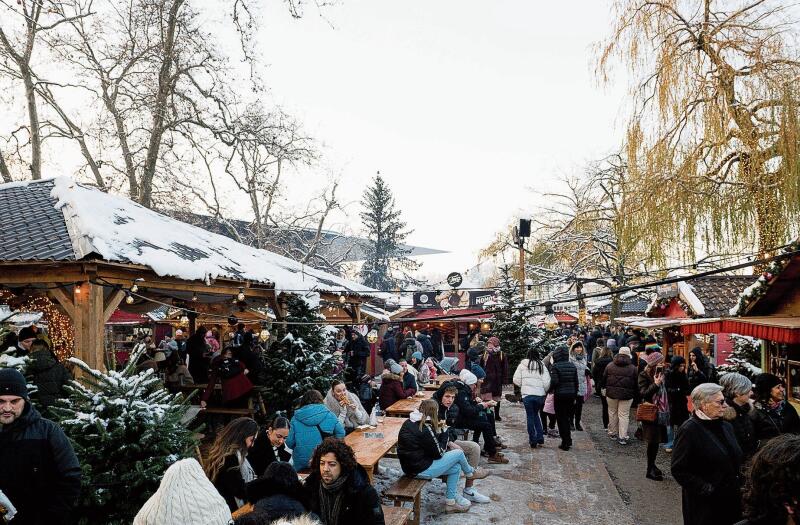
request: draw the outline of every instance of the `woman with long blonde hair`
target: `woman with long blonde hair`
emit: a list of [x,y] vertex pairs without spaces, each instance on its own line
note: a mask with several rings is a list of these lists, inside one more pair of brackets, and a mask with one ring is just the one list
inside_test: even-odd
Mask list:
[[475,470],[470,466],[462,449],[458,448],[448,451],[449,437],[447,430],[440,422],[438,416],[439,409],[437,401],[431,399],[422,401],[418,410],[414,411],[403,424],[399,433],[397,449],[401,467],[407,476],[429,479],[443,475],[447,476],[446,505],[446,512],[468,512],[471,502],[458,493],[458,483],[462,470],[468,478],[475,474]]
[[245,417],[233,420],[218,434],[204,462],[204,471],[209,479],[225,500],[232,512],[243,506],[246,495],[246,485],[257,477],[247,458],[247,452],[252,447],[258,433],[259,427],[255,420]]

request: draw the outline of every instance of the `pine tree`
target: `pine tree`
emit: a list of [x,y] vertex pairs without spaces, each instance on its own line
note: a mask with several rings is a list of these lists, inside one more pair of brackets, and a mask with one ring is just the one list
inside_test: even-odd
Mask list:
[[412,251],[401,246],[411,231],[405,229],[407,224],[400,220],[401,211],[395,209],[395,202],[390,189],[378,173],[373,180],[372,186],[366,189],[363,203],[365,210],[359,215],[368,241],[363,247],[366,253],[365,261],[360,272],[360,277],[364,285],[383,291],[386,291],[420,283],[408,275],[419,268],[421,265],[407,256]]
[[736,372],[753,379],[763,371],[760,367],[761,353],[761,345],[760,340],[751,337],[734,334],[730,334],[730,338],[734,345],[732,352],[726,359],[726,362],[718,367],[718,371],[721,376],[727,373]]
[[137,374],[135,366],[139,355],[134,355],[124,370],[105,373],[93,369],[77,358],[70,359],[82,372],[81,382],[75,381],[65,387],[69,395],[50,409],[73,444],[83,471],[82,492],[77,507],[77,513],[81,524],[103,523],[113,525],[129,524],[140,508],[158,487],[161,477],[169,465],[191,453],[195,444],[191,431],[180,422],[189,407],[181,395],[173,395],[166,391],[157,376],[150,370]]
[[[13,346],[0,351],[0,368],[15,368],[24,375],[26,371],[30,358],[27,356],[16,356],[16,347]],[[0,348],[2,348],[5,337],[13,333],[6,328],[0,327]]]
[[[296,400],[308,390],[315,389],[323,393],[329,389],[331,382],[338,377],[334,372],[337,364],[334,356],[327,351],[328,341],[323,324],[324,318],[320,315],[318,306],[313,307],[301,296],[290,295],[287,299],[287,324],[278,329],[276,335],[277,342],[261,354],[266,379],[262,394],[270,411],[286,411],[292,408]],[[290,324],[293,323],[317,323],[321,324]]]
[[[530,323],[531,309],[525,307],[519,292],[520,288],[518,280],[513,276],[513,269],[506,265],[500,268],[499,287],[496,300],[492,309],[496,311],[494,318],[493,334],[500,339],[501,347],[508,357],[510,372],[514,371],[521,360],[526,358],[529,350],[537,347],[541,358],[545,356],[557,346],[564,339],[554,337],[551,333]],[[499,311],[507,308],[515,308],[510,311]]]

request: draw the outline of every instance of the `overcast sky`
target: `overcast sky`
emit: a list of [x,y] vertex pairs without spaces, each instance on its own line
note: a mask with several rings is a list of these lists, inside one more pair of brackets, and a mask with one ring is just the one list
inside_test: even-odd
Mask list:
[[[622,78],[611,88],[598,86],[593,73],[592,44],[605,37],[610,25],[609,3],[599,0],[574,0],[569,2],[441,0],[344,0],[322,13],[309,8],[304,19],[295,21],[274,6],[268,13],[260,44],[267,67],[266,80],[276,101],[300,118],[314,135],[325,142],[329,162],[342,172],[345,200],[355,201],[378,169],[389,183],[406,220],[415,231],[408,240],[413,244],[447,250],[452,254],[422,257],[424,274],[462,271],[476,263],[476,253],[515,216],[536,213],[534,190],[550,189],[562,175],[577,172],[586,161],[604,156],[618,145],[621,134],[620,107],[626,87]],[[358,227],[357,206],[349,209],[353,226]]]

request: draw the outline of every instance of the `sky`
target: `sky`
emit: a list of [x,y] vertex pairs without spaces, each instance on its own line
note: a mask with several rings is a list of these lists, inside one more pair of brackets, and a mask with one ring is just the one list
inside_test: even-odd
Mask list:
[[535,215],[543,198],[537,194],[556,189],[560,178],[578,173],[587,162],[605,156],[619,146],[622,134],[621,109],[627,88],[623,71],[612,86],[600,86],[593,72],[593,44],[606,37],[611,24],[609,2],[598,0],[575,0],[570,2],[442,0],[343,0],[321,11],[308,6],[303,19],[293,20],[276,1],[266,10],[258,42],[272,99],[301,120],[308,131],[325,145],[326,163],[340,175],[343,201],[352,203],[346,208],[351,229],[358,230],[359,197],[377,171],[387,180],[410,230],[409,244],[448,250],[448,254],[421,257],[421,275],[438,277],[452,271],[464,271],[477,263],[477,252],[517,217]]

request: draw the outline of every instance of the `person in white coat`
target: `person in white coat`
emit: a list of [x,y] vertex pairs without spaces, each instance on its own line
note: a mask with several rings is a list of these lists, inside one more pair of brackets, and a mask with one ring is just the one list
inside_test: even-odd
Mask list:
[[540,413],[544,405],[546,394],[550,387],[550,375],[548,369],[543,365],[537,348],[531,348],[526,359],[522,359],[515,372],[513,378],[513,383],[520,387],[522,399],[526,411],[527,421],[527,429],[529,437],[529,444],[532,449],[544,444],[544,433]]

